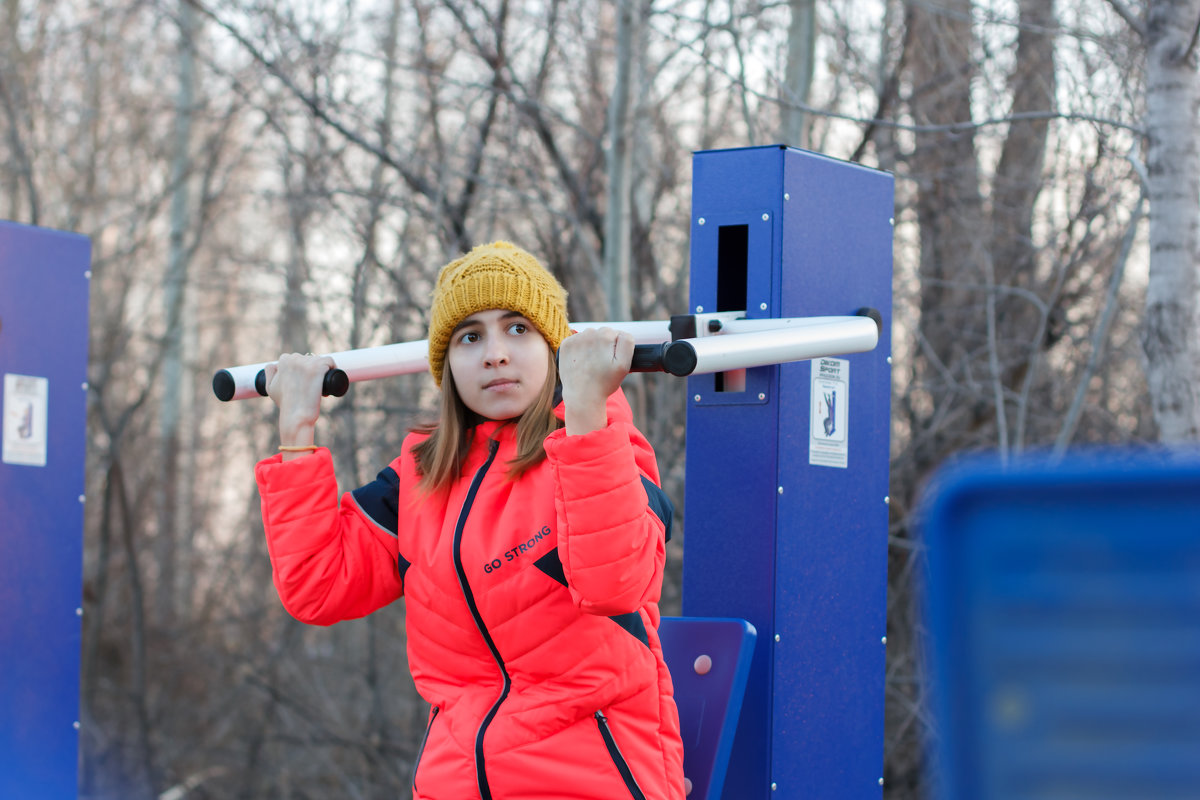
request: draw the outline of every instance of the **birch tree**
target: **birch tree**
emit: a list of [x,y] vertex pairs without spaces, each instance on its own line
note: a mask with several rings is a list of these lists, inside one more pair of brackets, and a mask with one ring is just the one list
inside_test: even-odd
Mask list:
[[1146,114],[1148,190],[1150,209],[1150,269],[1141,335],[1152,406],[1161,441],[1170,445],[1195,445],[1200,439],[1200,136],[1196,135],[1200,111],[1200,81],[1198,43],[1200,32],[1200,3],[1196,0],[1148,0],[1144,22],[1135,17],[1120,0],[1109,0],[1144,37],[1146,56]]

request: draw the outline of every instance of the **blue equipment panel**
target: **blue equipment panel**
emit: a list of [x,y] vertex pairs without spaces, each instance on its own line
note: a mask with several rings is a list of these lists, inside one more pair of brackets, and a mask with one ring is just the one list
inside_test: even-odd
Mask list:
[[1005,470],[992,461],[972,462],[941,475],[925,505],[929,571],[927,597],[938,738],[939,788],[942,799],[1161,800],[1198,797],[1200,784],[1200,462],[1095,452],[1060,464],[1022,463]]
[[90,243],[84,236],[0,222],[0,371],[3,375],[3,457],[0,461],[0,760],[0,798],[76,798],[77,785],[83,517]]
[[721,796],[730,751],[735,734],[756,637],[753,627],[746,620],[690,617],[661,617],[659,633],[664,659],[671,673],[680,719],[680,728],[684,749],[684,777],[692,783],[689,798],[696,800],[715,800]]
[[689,377],[683,615],[741,617],[753,625],[759,634],[725,784],[725,798],[810,797],[841,799],[879,797],[883,750],[892,294],[893,179],[885,173],[792,148],[773,146],[695,153],[693,164],[690,307],[695,312],[746,310],[748,318],[846,316],[871,307],[883,318],[878,346],[871,352],[833,358],[842,410],[831,460],[818,458],[823,423],[816,360],[750,369],[743,375]]

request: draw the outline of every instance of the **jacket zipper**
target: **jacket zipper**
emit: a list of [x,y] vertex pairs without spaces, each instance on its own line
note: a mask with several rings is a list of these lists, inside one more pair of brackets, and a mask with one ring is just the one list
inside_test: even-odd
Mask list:
[[501,673],[503,685],[499,696],[483,719],[477,732],[475,743],[475,761],[477,782],[482,800],[493,800],[487,780],[483,749],[484,736],[489,725],[496,715],[502,702],[506,699],[511,687],[511,680],[499,651],[485,625],[468,582],[461,558],[461,542],[466,520],[479,488],[498,451],[499,441],[490,440],[488,458],[475,474],[465,499],[456,524],[453,543],[453,561],[461,589],[475,623]]
[[422,756],[435,720],[440,711],[439,706],[433,706],[431,715],[417,752],[413,767],[413,778],[412,787],[415,795],[416,789],[416,778]]
[[609,754],[620,774],[631,796],[636,800],[646,800],[646,797],[638,785],[626,760],[618,747],[607,720],[599,709],[594,715],[596,722]]

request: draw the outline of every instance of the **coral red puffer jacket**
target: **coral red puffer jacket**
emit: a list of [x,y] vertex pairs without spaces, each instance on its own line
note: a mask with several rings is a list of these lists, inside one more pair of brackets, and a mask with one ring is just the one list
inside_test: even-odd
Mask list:
[[559,429],[546,440],[547,459],[514,482],[506,476],[506,462],[515,455],[514,427],[491,422],[477,426],[462,477],[446,492],[420,496],[411,448],[420,436],[409,435],[397,459],[373,482],[339,499],[329,451],[283,463],[278,456],[261,461],[256,470],[275,584],[286,609],[301,621],[323,625],[361,616],[405,596],[409,660],[416,687],[433,708],[415,773],[414,797],[429,800],[518,800],[538,798],[601,800],[629,797],[661,800],[683,798],[682,749],[671,683],[657,635],[658,606],[672,506],[660,490],[653,450],[632,424],[627,403],[619,391],[610,400],[607,428],[572,438]]

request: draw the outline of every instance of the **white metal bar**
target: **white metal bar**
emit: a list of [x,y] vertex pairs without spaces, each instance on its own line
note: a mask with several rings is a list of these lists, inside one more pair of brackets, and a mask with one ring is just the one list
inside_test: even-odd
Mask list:
[[[697,338],[681,340],[694,347],[697,358],[696,374],[725,371],[832,355],[868,351],[877,343],[878,331],[874,322],[866,317],[823,317],[744,320],[732,318],[740,312],[724,312],[720,314],[696,315],[702,329]],[[328,353],[338,368],[345,372],[350,382],[354,382],[422,372],[428,369],[427,339]],[[259,372],[272,361],[225,368],[214,375],[214,391],[223,399],[243,399],[258,396],[254,382]],[[633,334],[636,344],[660,344],[670,340],[669,320],[650,321],[594,322],[571,323],[575,330],[603,327],[613,327]],[[708,331],[708,319],[720,320],[720,330],[715,333]]]
[[[818,321],[739,333],[725,333],[685,340],[695,349],[697,364],[692,374],[714,373],[822,357],[871,351],[878,343],[878,329],[874,321],[865,316],[813,318]],[[740,320],[737,322],[767,322],[767,320]]]
[[570,327],[576,331],[606,327],[617,329],[631,334],[634,338],[636,344],[658,344],[671,339],[668,320],[648,321],[594,322],[570,322]]

